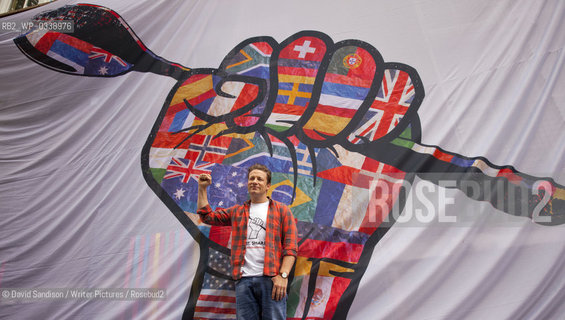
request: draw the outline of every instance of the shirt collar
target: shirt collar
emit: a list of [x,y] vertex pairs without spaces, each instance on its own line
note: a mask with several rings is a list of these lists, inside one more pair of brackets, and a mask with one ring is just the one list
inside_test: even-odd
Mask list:
[[[251,203],[251,199],[248,199],[244,204],[244,205],[249,207]],[[269,203],[269,207],[273,202],[273,201],[268,195],[267,198]]]

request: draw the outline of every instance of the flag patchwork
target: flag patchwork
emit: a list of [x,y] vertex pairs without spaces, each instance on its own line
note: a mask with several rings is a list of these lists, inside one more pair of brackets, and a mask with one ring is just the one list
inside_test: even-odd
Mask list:
[[344,230],[362,232],[368,234],[372,234],[386,218],[396,204],[402,184],[405,178],[405,173],[383,163],[370,159],[365,159],[360,169],[343,165],[319,172],[318,177],[321,181],[321,195],[333,194],[333,197],[326,197],[324,201],[318,200],[315,215],[311,221],[319,225],[330,226]]
[[307,123],[303,127],[304,132],[311,138],[317,140],[324,140],[328,136],[334,136],[338,134],[349,124],[351,120],[363,103],[369,92],[375,76],[376,68],[375,58],[366,50],[357,46],[346,46],[336,50],[333,55],[327,72],[323,84],[319,101],[313,114]]
[[334,242],[311,239],[305,239],[299,249],[299,255],[314,258],[323,258],[334,259],[354,263],[358,262],[363,250],[363,244],[358,244],[346,242]]
[[[52,31],[44,30],[35,30],[28,32],[25,36],[27,40],[34,48],[43,53],[46,54],[49,50],[54,41],[56,41],[61,34],[62,33]],[[89,48],[83,51],[86,53],[89,53]]]
[[74,68],[76,74],[85,74],[85,68],[88,64],[90,51],[93,46],[83,41],[68,35],[57,32],[49,32],[33,31],[25,37],[33,44],[36,49],[48,56],[56,60],[64,63]]
[[[512,183],[518,185],[520,185],[522,181],[525,181],[525,179],[517,174],[517,172],[513,170],[508,168],[505,168],[500,170],[497,176],[499,177],[503,177],[505,178]],[[531,188],[532,184],[532,183],[528,184]]]
[[339,300],[351,280],[337,277],[319,276],[316,280],[316,287],[314,290],[314,294],[312,298],[309,316],[318,317],[325,319],[331,319],[336,310],[336,308]]
[[395,206],[398,206],[397,201],[400,193],[405,191],[401,188],[403,187],[403,180],[384,175],[371,179],[369,183],[367,208],[364,213],[363,218],[359,227],[358,231],[369,235],[376,231],[377,228],[385,221],[390,221],[389,216],[394,210]]
[[[218,117],[240,109],[246,107],[257,99],[260,89],[258,85],[241,81],[227,81],[218,86],[224,77],[206,74],[195,74],[185,81],[179,88],[171,100],[170,107],[161,126],[161,130],[167,130],[173,132],[177,132],[181,130],[186,130],[191,126],[195,124],[196,117],[188,110],[188,105],[201,112],[205,113],[210,116]],[[254,115],[260,114],[264,108],[264,104],[260,104],[249,111],[240,116],[232,118],[238,126],[249,126],[256,123],[259,117]],[[219,90],[229,96],[218,95],[217,90]],[[269,88],[263,88],[265,92]]]
[[217,164],[211,169],[212,183],[208,189],[208,199],[212,208],[227,208],[242,203],[247,200],[247,172],[245,167],[240,168],[222,164]]
[[[206,320],[227,319],[236,319],[235,298],[235,290],[233,291],[213,289],[202,289],[195,308],[194,319]],[[214,278],[212,281],[216,281],[213,276],[207,275],[206,277]]]
[[[231,110],[232,112],[243,108],[247,108],[250,104],[254,103],[254,99],[258,98],[260,88],[256,85],[249,84],[245,84],[237,95],[233,95],[237,97],[234,102]],[[238,126],[243,127],[248,127],[256,124],[259,119],[260,119],[259,115],[263,112],[265,106],[264,102],[254,107],[242,115],[233,118],[233,122]],[[222,98],[223,99],[230,99],[228,98]]]
[[[313,291],[312,299],[309,304],[308,318],[315,319],[324,319],[324,314],[325,308],[328,303],[331,293],[331,288],[334,277],[322,277],[318,276],[316,280],[316,285]],[[301,309],[305,309],[307,302],[305,301],[301,301],[302,305],[299,304],[297,312]],[[305,286],[308,288],[309,281],[303,281],[301,286]]]
[[[522,174],[512,167],[508,166],[501,167],[492,165],[485,159],[480,157],[470,158],[447,152],[436,146],[431,146],[419,144],[408,140],[403,140],[398,145],[408,148],[417,153],[428,156],[440,161],[452,164],[463,169],[471,169],[476,170],[491,178],[502,178],[512,184],[525,190],[530,189],[531,195],[528,202],[530,212],[536,211],[536,208],[541,208],[540,216],[545,216],[559,214],[563,212],[561,205],[565,197],[565,193],[562,188],[555,186],[554,183],[547,181],[540,183],[541,180]],[[547,194],[548,203],[542,208],[538,206],[541,199],[539,195],[540,191]],[[502,209],[506,210],[504,206],[500,205]],[[468,173],[474,171],[464,171]],[[517,197],[522,196],[518,194]]]
[[368,240],[370,235],[361,232],[353,231],[349,231],[329,226],[316,224],[298,220],[296,223],[297,227],[297,231],[300,238],[306,237],[309,239],[332,242],[346,242],[354,244],[364,244]]
[[317,171],[320,172],[338,167],[342,165],[334,153],[324,148],[320,148],[322,149],[316,149],[316,159]]
[[[227,65],[226,70],[230,74],[234,73],[242,75],[265,79],[265,88],[261,88],[247,83],[239,95],[230,93],[238,98],[231,111],[233,111],[245,106],[255,99],[261,89],[266,93],[270,91],[270,81],[268,81],[270,76],[270,69],[269,64],[273,49],[269,43],[265,42],[255,42],[246,45],[236,54],[232,56],[226,61],[223,62],[222,65]],[[259,104],[246,113],[233,119],[235,124],[242,127],[247,127],[256,124],[259,119],[258,115],[263,114],[265,107],[266,99],[264,99]]]
[[183,131],[178,133],[174,132],[157,132],[155,139],[153,143],[152,147],[156,148],[175,149],[182,149],[187,150],[191,142],[187,139],[190,137],[189,133]]
[[224,164],[238,166],[237,163],[244,162],[246,159],[255,154],[264,152],[268,152],[267,146],[263,139],[257,134],[253,135],[252,139],[239,138],[234,138],[232,143],[228,149]]
[[353,195],[353,201],[366,204],[366,210],[360,212],[360,223],[355,230],[368,234],[372,234],[381,224],[384,221],[388,221],[388,215],[398,207],[397,201],[400,193],[405,191],[402,189],[406,177],[406,173],[383,163],[367,157],[361,169],[353,178],[353,186],[360,191]]
[[[223,163],[238,167],[246,168],[247,167],[254,163],[259,163],[267,165],[272,172],[276,172],[289,173],[292,167],[292,160],[289,149],[283,144],[272,143],[273,155],[271,155],[267,146],[260,134],[255,134],[252,140],[246,140],[252,144],[248,144],[241,152],[232,152],[233,149],[230,149]],[[240,139],[238,143],[242,143]]]
[[318,177],[328,180],[337,182],[346,185],[352,185],[353,181],[354,174],[358,173],[361,170],[347,165],[343,165],[341,166],[332,168],[319,172],[318,173]]
[[204,276],[201,290],[195,308],[194,319],[235,319],[236,312],[235,293],[235,288],[234,283],[229,277],[231,268],[230,265],[229,256],[215,250],[211,249],[208,259],[209,267],[213,270],[221,274],[226,275],[226,277],[220,277],[207,273]]
[[[221,116],[227,113],[236,111],[249,106],[249,104],[253,103],[258,96],[260,89],[258,85],[239,81],[226,81],[219,88],[214,86],[215,90],[219,90],[234,97],[228,97],[217,95],[212,99],[208,100],[204,106],[208,107],[207,114],[214,116]],[[254,107],[242,115],[233,118],[234,123],[240,126],[250,126],[256,123],[259,118],[260,110]],[[210,102],[209,106],[206,105]]]
[[232,103],[230,104],[214,104],[215,108],[211,108],[211,106],[217,96],[214,89],[221,79],[220,77],[208,74],[194,74],[182,83],[171,100],[170,106],[178,110],[186,109],[186,105],[187,103],[199,111],[212,115],[220,115],[229,112],[233,106],[233,99],[229,99]]
[[178,103],[170,106],[164,116],[159,128],[158,132],[167,132],[176,133],[181,131],[186,128],[189,128],[193,123],[196,117],[189,111],[184,103]]
[[[381,89],[374,86],[376,71],[382,62],[378,54],[360,42],[342,42],[331,46],[329,55],[326,40],[313,36],[300,36],[283,42],[281,50],[274,50],[268,42],[242,43],[225,58],[216,74],[195,73],[176,87],[152,145],[153,163],[158,164],[154,174],[167,194],[184,212],[201,232],[202,249],[211,253],[203,258],[206,270],[198,282],[202,287],[193,316],[198,319],[231,319],[235,317],[235,298],[233,284],[229,277],[229,255],[213,251],[218,245],[228,250],[231,240],[231,227],[206,226],[195,213],[198,187],[197,176],[204,172],[212,175],[212,183],[208,188],[208,200],[213,209],[226,208],[247,201],[247,168],[254,163],[265,164],[273,172],[268,196],[290,206],[297,223],[300,243],[288,307],[290,318],[331,319],[334,315],[340,298],[357,275],[354,270],[364,270],[357,263],[364,261],[365,245],[397,203],[398,193],[393,187],[405,179],[405,175],[397,175],[395,170],[358,152],[350,151],[350,145],[337,142],[330,148],[313,148],[312,140],[323,140],[353,128],[352,119],[361,121],[352,137],[374,140],[391,131],[403,117],[413,98],[414,89],[407,72],[386,69],[380,81]],[[233,79],[249,79],[238,75],[264,79],[268,89],[263,88],[263,82],[225,81],[229,76]],[[237,117],[233,114],[251,103],[257,103],[252,109]],[[307,109],[309,118],[294,127]],[[264,126],[251,128],[258,119],[265,121]],[[212,117],[200,119],[193,114],[199,112]],[[99,53],[95,59],[106,60],[112,59]],[[267,101],[272,110],[263,115]],[[218,89],[234,97],[218,95]],[[266,91],[268,98],[258,97]],[[272,53],[276,53],[276,61],[272,61]],[[303,131],[286,132],[291,128]]]
[[399,122],[406,113],[415,95],[414,87],[408,73],[398,70],[386,69],[381,84],[381,86],[374,101],[362,120],[354,131],[349,135],[348,140],[353,143],[357,144],[361,143],[365,140],[372,141],[376,140],[384,136],[398,125]]
[[[198,176],[202,173],[212,174],[212,184],[208,189],[208,198],[210,205],[214,208],[227,208],[247,200],[247,174],[246,167],[240,168],[209,162],[203,162],[199,165],[193,165],[194,161],[182,158],[173,157],[162,179],[161,186],[182,210],[186,212],[196,212],[196,208],[198,185]],[[210,231],[206,228],[206,233],[211,235]]]
[[[161,185],[170,198],[179,206],[205,236],[222,246],[228,247],[231,237],[231,230],[229,227],[217,226],[211,226],[203,224],[196,212],[198,188],[198,183],[196,179],[190,179],[186,182],[182,182],[186,177],[185,173],[162,180]],[[218,164],[210,163],[208,168],[211,175],[213,183],[208,188],[208,200],[212,208],[226,208],[244,202],[247,198],[247,172],[245,168],[239,168]]]
[[[170,198],[185,212],[196,212],[196,207],[198,184],[196,179],[190,179],[190,170],[186,169],[183,165],[181,165],[177,172],[168,170],[165,173],[162,178],[161,186]],[[189,162],[189,160],[173,157],[169,167],[174,166],[179,162],[182,164]]]
[[[320,195],[320,184],[314,185],[312,177],[302,176],[297,176],[297,185],[294,187],[292,174],[283,174],[273,171],[271,188],[269,189],[268,194],[273,199],[287,205],[291,208],[294,217],[299,220],[311,222],[313,219],[313,213],[315,212],[316,202]],[[294,199],[292,198],[293,192],[295,192]]]
[[212,270],[224,276],[222,278],[214,276],[204,279],[204,284],[203,288],[210,289],[218,289],[223,290],[230,291],[235,289],[233,280],[231,278],[231,268],[230,255],[210,248],[209,250],[208,265]]
[[304,221],[314,222],[319,225],[328,226],[332,225],[336,213],[338,209],[338,206],[344,194],[345,185],[341,183],[330,180],[319,178],[321,183],[321,189],[320,193],[323,195],[333,195],[331,196],[325,197],[324,201],[318,201],[314,212],[314,216],[312,220],[306,220]]
[[[275,156],[271,157],[271,154],[267,151],[263,151],[263,152],[255,154],[250,155],[246,158],[240,161],[233,163],[232,165],[245,168],[250,166],[255,163],[267,165],[272,172],[289,172],[292,167],[292,160],[290,156],[285,154]],[[231,159],[226,159],[226,161],[231,161]]]
[[278,91],[276,101],[272,112],[267,121],[266,125],[272,129],[278,131],[285,131],[294,125],[302,115],[308,106],[312,94],[313,86],[321,64],[327,50],[325,42],[316,37],[304,36],[292,41],[280,51],[278,62]]
[[341,196],[332,220],[331,227],[349,231],[359,231],[361,225],[364,217],[364,214],[367,210],[369,203],[369,197],[368,190],[364,188],[360,188],[349,185],[345,185]]
[[75,69],[74,73],[86,75],[96,75],[100,76],[120,74],[130,69],[133,66],[119,57],[101,48],[94,46],[89,43],[67,34],[57,32],[40,30],[35,30],[25,35],[29,42],[38,50],[46,55]]
[[410,142],[405,146],[418,153],[427,155],[441,161],[453,164],[462,168],[474,168],[486,175],[490,177],[503,177],[515,185],[519,185],[524,182],[528,187],[532,188],[532,183],[527,183],[523,176],[518,175],[516,171],[510,168],[497,168],[491,165],[481,158],[465,158],[459,155],[446,152],[435,146],[429,146]]
[[[222,208],[227,208],[237,204],[240,204],[247,200],[247,173],[246,168],[239,168],[216,163],[211,169],[212,183],[208,188],[208,200],[211,207],[215,209]],[[201,229],[209,239],[224,247],[228,248],[231,240],[231,227],[227,226],[212,226]],[[195,196],[197,192],[197,183],[194,182],[195,188],[194,192]],[[196,207],[196,202],[193,206]]]
[[[312,156],[316,157],[316,156],[320,149],[314,149],[314,155],[311,155],[309,148],[303,143],[299,143],[295,149],[297,158],[297,172],[302,175],[311,176],[313,168],[312,165]],[[290,172],[294,172],[293,167]]]

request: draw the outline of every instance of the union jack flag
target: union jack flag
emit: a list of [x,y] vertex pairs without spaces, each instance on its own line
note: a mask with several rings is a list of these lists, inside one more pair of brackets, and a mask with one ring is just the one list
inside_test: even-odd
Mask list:
[[367,138],[371,141],[377,140],[385,135],[395,127],[406,113],[415,96],[414,86],[407,72],[396,70],[386,69],[384,74],[380,89],[373,103],[358,127],[348,138],[353,143],[358,143],[362,142],[361,137]]
[[128,64],[121,59],[120,57],[116,56],[105,50],[97,47],[92,47],[91,49],[91,53],[88,58],[92,59],[103,58],[105,63],[109,63],[113,60],[114,60],[120,64],[121,66],[126,67]]
[[203,173],[211,174],[211,167],[216,164],[214,163],[205,162],[199,165],[195,165],[195,162],[188,159],[181,158],[177,157],[172,157],[171,162],[167,168],[166,174],[164,175],[163,179],[171,179],[175,178],[180,177],[182,183],[187,183],[191,177],[196,180],[198,180],[198,176]]

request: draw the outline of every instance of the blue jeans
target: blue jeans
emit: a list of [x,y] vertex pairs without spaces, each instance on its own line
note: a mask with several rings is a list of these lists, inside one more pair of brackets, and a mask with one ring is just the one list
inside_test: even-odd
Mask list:
[[272,295],[273,283],[270,277],[263,276],[257,277],[244,277],[237,281],[235,285],[236,297],[236,315],[238,320],[286,320],[287,295],[282,300],[278,301],[271,299]]

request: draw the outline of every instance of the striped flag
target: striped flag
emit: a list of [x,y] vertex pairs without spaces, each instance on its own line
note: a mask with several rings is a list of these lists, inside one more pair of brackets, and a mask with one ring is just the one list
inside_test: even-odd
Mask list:
[[236,319],[235,287],[234,283],[229,277],[231,270],[229,256],[210,248],[208,263],[210,268],[222,274],[226,275],[226,278],[222,278],[206,273],[203,281],[202,288],[195,307],[194,319]]
[[291,42],[281,50],[278,62],[278,81],[279,85],[277,98],[272,112],[267,121],[266,126],[274,130],[282,132],[288,130],[297,121],[298,121],[308,106],[312,93],[313,86],[322,60],[327,50],[326,43],[320,38],[308,36],[302,36]]
[[40,30],[34,30],[26,35],[26,38],[33,47],[47,56],[65,64],[73,68],[75,74],[94,75],[115,75],[128,70],[133,66],[119,57],[101,48],[96,47],[89,43],[67,34],[52,31]]
[[[207,289],[202,289],[199,297],[197,303],[194,316],[194,319],[235,319],[236,311],[235,290]],[[217,277],[209,276],[215,278]]]
[[357,46],[345,46],[336,50],[333,55],[327,72],[324,81],[319,101],[314,113],[307,123],[303,127],[304,132],[311,138],[317,140],[324,140],[326,136],[334,136],[340,133],[350,122],[364,102],[369,92],[375,76],[376,66],[376,59],[366,50]]
[[[270,82],[270,60],[273,52],[273,48],[269,42],[261,41],[241,44],[241,49],[233,52],[222,63],[220,68],[224,68],[230,74],[236,74],[264,79],[267,87],[263,88],[247,83],[241,90],[241,94],[235,94],[229,91],[232,95],[238,97],[232,109],[234,111],[247,105],[251,102],[251,99],[256,97],[261,89],[265,92],[269,92]],[[260,103],[246,113],[233,119],[235,124],[242,127],[253,126],[259,119],[258,115],[264,113],[266,98]],[[227,86],[233,82],[228,82],[223,86]]]
[[85,68],[89,62],[89,55],[93,46],[85,42],[71,36],[57,32],[38,30],[30,32],[26,37],[31,44],[38,50],[48,56],[54,59],[62,62],[74,68],[78,74],[85,74]]

